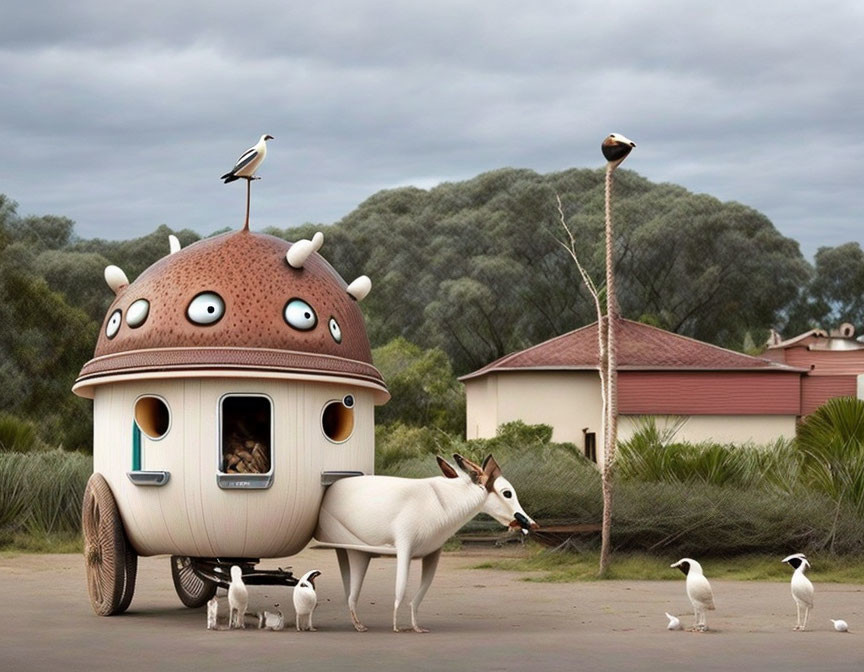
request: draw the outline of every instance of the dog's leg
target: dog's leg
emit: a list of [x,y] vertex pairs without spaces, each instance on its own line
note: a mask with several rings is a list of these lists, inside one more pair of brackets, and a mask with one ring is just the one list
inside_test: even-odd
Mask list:
[[422,570],[420,587],[411,602],[411,615],[412,627],[415,632],[424,633],[429,631],[420,627],[417,622],[416,617],[420,605],[433,580],[437,567],[440,556],[441,548],[422,558]]
[[397,615],[398,609],[404,597],[407,587],[410,566],[411,556],[409,549],[405,548],[400,549],[397,545],[397,568],[396,577],[395,598],[393,616],[393,628],[394,632],[400,632],[397,623]]
[[346,550],[347,559],[350,570],[350,591],[348,597],[348,605],[353,625],[358,632],[365,632],[367,629],[359,620],[356,613],[357,600],[359,596],[371,556],[364,552],[353,550]]

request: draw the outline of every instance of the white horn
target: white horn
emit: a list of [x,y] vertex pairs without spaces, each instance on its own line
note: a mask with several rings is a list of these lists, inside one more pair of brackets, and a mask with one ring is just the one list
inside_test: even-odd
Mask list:
[[317,252],[323,245],[324,239],[323,233],[317,231],[312,238],[311,243],[312,241],[313,250]]
[[170,254],[174,254],[181,250],[181,245],[179,240],[174,234],[169,234],[169,240]]
[[372,284],[370,278],[365,275],[361,275],[348,285],[346,292],[358,301],[362,301],[370,292]]
[[110,265],[105,268],[104,274],[105,280],[109,287],[113,290],[115,294],[118,294],[121,289],[129,285],[129,281],[123,270],[117,266],[113,265]]
[[286,254],[286,258],[290,266],[296,269],[301,269],[314,251],[314,243],[306,239],[301,239],[293,244]]

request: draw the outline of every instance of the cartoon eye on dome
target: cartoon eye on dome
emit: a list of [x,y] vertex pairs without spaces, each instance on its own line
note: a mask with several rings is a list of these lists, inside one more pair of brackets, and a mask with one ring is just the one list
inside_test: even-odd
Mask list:
[[317,317],[315,312],[309,304],[299,298],[295,298],[288,301],[284,310],[284,317],[287,323],[292,327],[301,331],[307,331],[313,329],[317,324]]
[[225,304],[221,296],[217,293],[208,291],[198,294],[190,303],[187,309],[187,317],[196,324],[207,325],[213,324],[219,321],[223,316],[225,312]]
[[122,320],[122,312],[118,309],[113,312],[108,321],[106,328],[106,334],[107,338],[112,339],[118,333]]
[[328,324],[331,335],[337,343],[342,343],[342,334],[341,329],[338,323],[335,318],[331,317]]
[[139,299],[132,303],[127,310],[126,317],[127,325],[132,328],[140,327],[146,321],[149,314],[149,302],[145,299]]

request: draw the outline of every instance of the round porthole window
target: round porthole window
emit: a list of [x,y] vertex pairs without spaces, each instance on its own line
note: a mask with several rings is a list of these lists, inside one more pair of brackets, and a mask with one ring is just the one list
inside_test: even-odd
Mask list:
[[152,439],[160,439],[167,433],[170,427],[170,412],[167,404],[162,398],[154,396],[143,396],[136,401],[134,409],[135,422],[144,434]]
[[322,430],[327,438],[332,442],[341,443],[350,438],[354,428],[354,398],[350,394],[342,400],[329,401],[325,406],[322,415]]

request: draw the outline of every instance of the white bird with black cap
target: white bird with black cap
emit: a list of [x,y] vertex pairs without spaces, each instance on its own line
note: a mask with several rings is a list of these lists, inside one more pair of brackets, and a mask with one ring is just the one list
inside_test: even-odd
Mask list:
[[251,180],[261,179],[255,175],[255,172],[265,158],[267,153],[266,142],[275,138],[268,134],[262,135],[257,143],[242,153],[231,170],[220,177],[226,184],[242,178],[247,180],[247,200],[246,217],[244,229],[249,229],[250,191]]
[[688,630],[703,632],[708,630],[705,613],[706,611],[715,609],[713,594],[710,584],[704,575],[701,565],[695,560],[688,558],[684,558],[669,566],[673,568],[678,568],[686,575],[686,589],[687,595],[694,609],[695,621],[694,626]]
[[810,611],[813,606],[814,587],[812,583],[805,575],[805,570],[811,567],[803,552],[785,557],[782,561],[795,569],[791,581],[791,593],[796,604],[797,616],[797,622],[793,630],[798,631],[805,630]]
[[[317,605],[317,596],[314,583],[315,579],[322,574],[319,570],[311,570],[302,576],[294,588],[293,599],[296,614],[295,619],[296,628],[298,632],[302,630],[316,631],[312,623],[312,615]],[[305,622],[301,627],[301,620],[305,620]]]

